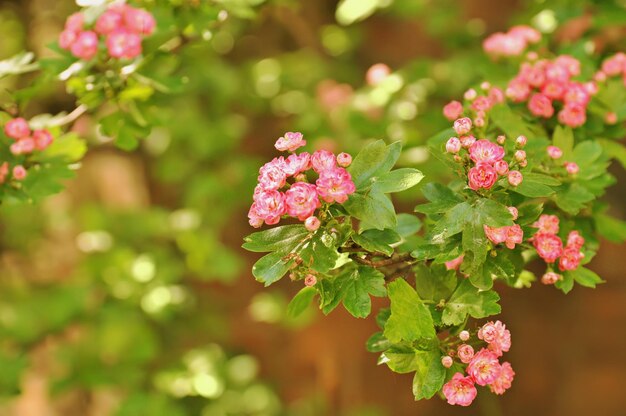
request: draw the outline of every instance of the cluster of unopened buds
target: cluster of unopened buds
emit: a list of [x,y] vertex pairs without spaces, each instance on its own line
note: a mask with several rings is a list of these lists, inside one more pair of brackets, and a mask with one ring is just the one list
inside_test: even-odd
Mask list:
[[[317,230],[321,223],[315,212],[322,204],[343,203],[347,200],[349,195],[355,192],[355,185],[346,169],[352,162],[352,157],[346,153],[336,155],[326,150],[318,150],[311,154],[307,152],[296,153],[295,151],[307,143],[300,132],[288,132],[276,142],[275,146],[277,150],[292,152],[288,157],[279,156],[260,168],[257,185],[254,192],[254,201],[248,213],[250,225],[258,228],[265,223],[269,225],[277,224],[284,214],[304,222],[307,229],[311,231]],[[317,175],[315,182],[309,182],[313,174]],[[287,180],[293,178],[292,184]]]
[[[9,148],[10,152],[15,156],[30,154],[36,151],[44,151],[53,141],[53,137],[48,131],[44,129],[32,131],[24,118],[19,117],[9,120],[4,127],[4,132],[6,136],[14,141]],[[27,173],[26,169],[21,165],[15,165],[12,170],[12,175],[14,179],[21,180],[25,178]],[[0,183],[4,183],[9,172],[9,166],[7,161],[0,165]]]
[[[473,123],[475,127],[482,128],[485,124],[485,120],[488,112],[496,104],[504,102],[504,93],[500,88],[493,86],[488,82],[483,82],[480,87],[483,93],[479,93],[476,89],[471,88],[464,93],[464,99],[471,103],[470,108],[474,116]],[[453,121],[462,117],[464,111],[463,104],[458,101],[452,101],[443,107],[443,114],[449,121]]]
[[[489,387],[492,392],[499,395],[503,394],[512,384],[515,374],[509,362],[500,363],[499,358],[511,348],[511,333],[501,321],[485,323],[477,332],[475,342],[470,343],[471,333],[465,329],[458,334],[459,341],[452,344],[460,344],[455,348],[449,350],[447,355],[443,356],[441,360],[443,366],[450,369],[457,359],[459,364],[465,366],[465,374],[460,372],[455,373],[451,380],[444,384],[442,391],[450,405],[470,406],[477,394],[476,385]],[[488,345],[475,352],[472,343],[476,345],[485,343]]]
[[505,148],[501,146],[507,138],[503,135],[497,136],[497,144],[487,139],[478,140],[471,134],[472,122],[469,118],[465,117],[455,120],[454,129],[459,137],[451,137],[446,144],[446,151],[454,155],[454,160],[458,162],[466,162],[465,166],[471,166],[467,172],[469,188],[475,191],[482,189],[491,189],[500,176],[506,176],[510,185],[517,186],[523,181],[523,174],[518,170],[510,170],[513,166],[522,168],[527,165],[526,154],[521,148],[527,144],[526,136],[519,136],[516,140],[516,150],[510,163],[504,160],[506,153]]
[[536,30],[528,26],[521,25],[512,27],[507,33],[498,32],[493,34],[486,38],[483,43],[483,49],[487,54],[495,57],[500,56],[518,56],[522,54],[530,44],[537,44],[541,39],[541,34]]
[[557,216],[544,214],[532,225],[539,230],[529,239],[533,244],[537,253],[549,266],[548,270],[542,277],[541,281],[545,284],[553,284],[562,279],[562,276],[551,269],[558,259],[558,268],[561,272],[574,270],[578,268],[581,261],[584,257],[584,253],[581,250],[585,242],[585,240],[578,231],[572,231],[568,234],[565,244],[558,235],[559,229],[559,219]]
[[114,3],[109,6],[96,20],[92,27],[88,27],[85,20],[85,15],[80,12],[75,13],[67,19],[64,30],[59,37],[59,47],[70,51],[75,57],[85,60],[91,60],[97,55],[101,44],[105,45],[109,56],[118,59],[133,59],[142,53],[142,36],[150,35],[154,31],[156,23],[152,14],[145,10],[136,8],[122,3]]

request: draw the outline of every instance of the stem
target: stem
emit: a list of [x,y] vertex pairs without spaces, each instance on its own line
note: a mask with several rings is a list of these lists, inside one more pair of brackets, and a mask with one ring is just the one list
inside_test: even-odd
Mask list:
[[53,123],[50,124],[53,126],[61,126],[73,123],[82,115],[88,110],[87,105],[82,104],[65,116],[59,119]]

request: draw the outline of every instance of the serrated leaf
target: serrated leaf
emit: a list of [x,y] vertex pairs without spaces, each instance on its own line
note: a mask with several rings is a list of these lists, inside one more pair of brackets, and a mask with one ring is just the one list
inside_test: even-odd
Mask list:
[[394,170],[380,177],[374,184],[380,192],[387,193],[392,193],[404,191],[418,184],[423,179],[424,175],[419,170],[410,168],[402,168],[400,169]]
[[285,259],[284,253],[277,252],[273,252],[262,257],[253,265],[252,272],[257,281],[263,282],[266,287],[281,279],[290,269],[296,262],[292,259]]
[[594,288],[598,285],[605,282],[594,272],[584,267],[580,267],[575,270],[567,272],[567,273],[571,274],[575,282],[585,287]]
[[391,303],[391,314],[385,326],[384,332],[384,336],[392,342],[396,343],[402,341],[415,341],[421,338],[434,338],[436,334],[432,317],[428,309],[423,303],[413,288],[404,279],[397,279],[388,285],[388,292]]
[[579,184],[575,182],[560,188],[555,197],[555,202],[560,209],[572,215],[576,215],[589,202],[595,199],[595,195]]
[[331,234],[324,229],[318,229],[311,238],[306,241],[298,252],[303,261],[303,264],[321,273],[325,273],[334,267],[339,258],[339,254],[337,250],[337,241]]
[[357,193],[352,194],[349,198],[343,205],[347,212],[352,216],[358,219],[363,223],[361,228],[374,228],[378,229],[393,228],[396,226],[396,218],[395,209],[390,199],[383,193],[371,191],[365,194]]
[[399,157],[401,148],[401,144],[396,142],[388,146],[381,139],[366,146],[354,159],[348,170],[358,191],[366,188],[371,185],[371,179],[389,172]]
[[482,318],[500,313],[501,309],[497,302],[500,300],[499,295],[495,292],[491,290],[487,291],[480,291],[476,288],[467,280],[462,280],[444,307],[442,317],[442,322],[447,325],[456,325],[460,324],[464,321],[468,314],[475,318]]
[[416,290],[421,299],[427,300],[431,300],[436,303],[443,299],[444,300],[450,297],[457,285],[457,279],[455,270],[446,270],[445,266],[439,265],[428,267],[424,265],[419,265],[414,268],[416,279]]
[[342,286],[344,308],[356,318],[365,318],[371,313],[371,300],[370,296],[382,297],[386,295],[384,274],[370,267],[360,267],[341,278],[346,280]]
[[626,241],[626,222],[617,219],[602,213],[594,215],[594,219],[597,231],[606,239],[613,242],[620,243]]
[[400,241],[401,237],[394,231],[390,229],[379,230],[373,229],[363,231],[361,234],[353,234],[352,237],[353,241],[370,252],[381,252],[389,256],[393,255],[394,249],[391,245]]
[[413,382],[413,392],[415,400],[428,399],[432,398],[442,387],[444,383],[446,374],[445,369],[441,363],[441,353],[436,349],[431,351],[421,351],[417,352],[415,360],[416,364],[416,370]]
[[308,236],[309,232],[304,226],[300,225],[285,225],[258,232],[253,233],[244,238],[243,248],[249,251],[256,252],[263,252],[276,251],[287,252],[291,250]]

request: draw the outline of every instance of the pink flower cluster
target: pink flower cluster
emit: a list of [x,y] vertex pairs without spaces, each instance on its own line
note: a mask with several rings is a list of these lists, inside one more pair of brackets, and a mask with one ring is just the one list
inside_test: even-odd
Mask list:
[[67,19],[64,30],[59,34],[59,47],[68,50],[76,57],[85,60],[91,60],[97,55],[100,44],[100,39],[102,39],[110,57],[118,59],[133,59],[142,53],[142,37],[153,33],[156,23],[152,14],[145,10],[136,8],[125,4],[113,3],[98,17],[93,27],[87,28],[83,13],[78,12],[72,15]]
[[16,141],[10,146],[10,152],[15,155],[29,154],[36,150],[43,151],[53,142],[53,137],[46,129],[32,131],[24,118],[15,118],[6,122],[4,129],[5,135]]
[[598,87],[594,81],[582,82],[571,80],[580,74],[580,62],[574,57],[567,55],[560,55],[551,61],[544,59],[523,63],[517,76],[510,81],[506,90],[506,95],[511,101],[519,103],[526,102],[529,110],[534,116],[542,118],[552,118],[559,108],[557,116],[560,123],[572,127],[582,126],[586,121],[586,110],[592,96],[597,93]]
[[[487,348],[481,348],[476,354],[470,344],[461,344],[455,352],[462,364],[467,364],[466,370],[467,376],[460,372],[455,373],[451,380],[444,384],[442,390],[449,404],[453,405],[468,406],[472,403],[478,393],[475,385],[484,386],[489,386],[490,390],[496,394],[503,394],[512,384],[515,374],[509,362],[499,363],[499,357],[511,347],[511,334],[501,321],[487,323],[479,329],[477,336],[481,340],[488,344]],[[445,359],[451,356],[442,357],[442,364],[448,368],[452,365],[452,361]],[[460,335],[461,340],[466,341],[470,336],[464,330]]]
[[599,70],[594,77],[595,80],[601,82],[605,81],[607,77],[622,76],[625,87],[626,85],[626,54],[622,52],[619,52],[605,59],[602,64],[600,72]]
[[[336,156],[331,152],[324,150],[317,151],[312,154],[305,152],[296,155],[295,151],[306,143],[301,133],[288,132],[276,142],[275,147],[280,150],[294,152],[287,157],[280,156],[262,166],[259,171],[258,184],[254,192],[254,201],[248,213],[250,225],[257,228],[265,223],[269,225],[277,224],[283,215],[288,215],[305,222],[307,229],[313,231],[320,227],[320,220],[313,214],[321,205],[323,201],[327,203],[344,203],[356,189],[351,177],[345,168],[351,164],[352,158],[348,153],[341,153]],[[315,183],[309,183],[307,175],[312,170],[318,175]],[[288,178],[294,178],[293,184],[288,183]]]
[[538,43],[541,39],[541,34],[536,30],[528,26],[520,26],[513,27],[506,33],[499,32],[493,34],[484,40],[483,45],[483,49],[487,54],[495,57],[500,56],[519,56],[525,51],[529,44],[533,44]]
[[491,227],[483,224],[485,234],[490,241],[495,244],[499,244],[504,243],[506,247],[510,249],[514,249],[516,244],[521,244],[523,241],[523,231],[517,223],[512,226],[497,227]]
[[[575,270],[579,265],[584,256],[581,250],[585,241],[578,231],[571,231],[568,235],[565,247],[562,240],[557,234],[559,231],[559,220],[558,216],[544,214],[532,225],[539,230],[530,240],[533,244],[539,256],[547,263],[554,263],[559,259],[558,266],[561,271]],[[549,272],[541,278],[544,284],[552,284],[561,279],[561,276],[553,272]]]

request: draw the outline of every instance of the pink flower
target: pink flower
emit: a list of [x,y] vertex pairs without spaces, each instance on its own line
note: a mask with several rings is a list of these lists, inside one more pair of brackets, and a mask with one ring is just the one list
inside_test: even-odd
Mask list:
[[458,356],[461,361],[462,362],[466,364],[470,362],[474,356],[474,350],[472,346],[467,344],[463,344],[459,346],[457,350]]
[[257,228],[261,227],[262,226],[264,221],[262,217],[260,217],[256,209],[256,203],[253,203],[250,208],[248,213],[249,223],[252,227]]
[[571,231],[568,235],[567,242],[567,247],[572,247],[577,249],[580,250],[583,246],[585,242],[585,239],[581,236],[579,232],[574,230],[575,231]]
[[566,69],[570,76],[576,76],[580,74],[581,65],[579,60],[569,55],[560,55],[555,59],[554,64],[565,69]]
[[523,231],[519,225],[515,223],[515,225],[507,227],[507,232],[505,244],[507,248],[511,249],[515,249],[515,244],[521,244],[523,241]]
[[571,83],[567,84],[566,89],[563,96],[563,100],[566,105],[574,106],[572,105],[580,106],[584,110],[591,98],[591,93],[595,91],[595,86],[589,86],[589,84],[585,84],[575,83]]
[[9,166],[8,162],[3,162],[0,166],[0,183],[4,183],[9,173]]
[[579,166],[574,162],[565,162],[565,164],[564,165],[568,174],[573,175],[577,174],[579,171]]
[[513,27],[509,29],[508,34],[510,36],[520,38],[529,43],[536,43],[541,40],[541,36],[540,32],[533,28],[529,26],[523,25],[519,25]]
[[456,120],[458,118],[463,114],[463,105],[458,101],[451,101],[443,107],[443,113],[446,118],[450,121]]
[[26,177],[27,173],[26,169],[21,165],[16,165],[13,169],[12,173],[14,178],[19,181],[24,179]]
[[326,150],[319,150],[315,151],[311,157],[311,163],[314,170],[318,173],[327,170],[331,170],[336,167],[336,159],[333,153]]
[[470,336],[470,333],[466,330],[464,330],[459,333],[459,339],[463,340],[461,341],[465,341],[469,340]]
[[511,207],[507,207],[512,216],[514,221],[517,220],[519,213],[518,209],[516,207],[510,206]]
[[288,151],[293,152],[307,143],[303,138],[302,133],[298,132],[288,132],[278,139],[275,144],[275,148],[280,151]]
[[534,93],[528,103],[528,107],[531,113],[536,116],[545,118],[549,118],[553,116],[554,110],[551,99],[544,95],[540,93]]
[[511,344],[511,335],[509,330],[507,330],[505,325],[499,320],[495,322],[487,322],[478,332],[478,338],[483,340],[489,344],[489,350],[493,351],[497,356],[501,356],[505,352],[509,351]]
[[472,88],[471,88],[464,92],[464,99],[469,101],[473,101],[476,98],[477,94],[476,90],[475,90]]
[[41,151],[46,149],[53,141],[52,135],[46,130],[36,130],[33,134],[33,138],[36,149]]
[[106,39],[106,44],[109,55],[114,58],[121,58],[130,59],[134,58],[142,53],[141,37],[135,33],[129,31],[125,29],[118,29],[109,34]]
[[513,101],[519,103],[527,100],[530,94],[530,87],[527,82],[521,79],[514,79],[510,81],[505,92],[507,97]]
[[79,32],[83,30],[84,24],[84,17],[82,13],[78,12],[69,16],[66,20],[65,26],[65,30],[73,32]]
[[468,365],[466,371],[476,384],[483,386],[493,383],[499,376],[501,372],[501,367],[496,354],[492,351],[483,348],[476,354],[474,356]]
[[602,64],[602,70],[606,75],[611,76],[616,76],[623,72],[626,67],[626,56],[622,53],[618,53],[604,60]]
[[95,32],[91,31],[85,31],[79,33],[75,41],[71,47],[71,53],[77,58],[85,60],[89,60],[96,56],[98,49],[98,38]]
[[467,135],[465,136],[461,136],[460,139],[461,146],[464,148],[469,148],[476,142],[476,138],[472,135]]
[[559,147],[555,146],[548,146],[547,148],[547,152],[550,158],[555,159],[562,157],[562,151]]
[[517,186],[522,183],[523,179],[523,175],[518,171],[510,171],[507,177],[509,184],[513,186]]
[[458,372],[454,374],[451,380],[444,384],[442,390],[446,398],[448,403],[452,405],[469,406],[475,398],[477,394],[477,390],[472,379],[469,377],[464,377],[462,373]]
[[123,18],[122,14],[116,11],[112,10],[106,10],[100,15],[96,21],[95,30],[98,34],[102,35],[106,35],[116,30],[121,28],[123,24]]
[[554,81],[550,81],[545,83],[541,90],[542,94],[550,99],[555,100],[561,100],[566,90],[565,85],[561,83]]
[[461,144],[460,140],[456,137],[451,137],[446,143],[446,151],[449,153],[457,153],[459,152],[461,148]]
[[483,226],[485,234],[490,241],[495,244],[499,244],[505,242],[507,238],[508,227],[499,227],[497,228],[484,225]]
[[334,202],[343,203],[347,200],[349,195],[355,192],[356,189],[349,173],[344,168],[336,168],[332,169],[321,171],[319,177],[316,182],[318,194],[323,200],[330,203]]
[[275,158],[260,168],[259,172],[258,181],[262,188],[266,190],[277,190],[284,186],[286,182],[287,174],[284,169],[285,161],[282,159]]
[[476,163],[483,162],[491,164],[503,159],[505,152],[504,148],[490,141],[485,139],[481,139],[472,144],[469,149],[470,154],[470,158]]
[[527,143],[527,139],[526,136],[522,135],[521,135],[516,138],[516,145],[523,148]]
[[11,145],[10,148],[11,153],[15,155],[26,154],[32,153],[35,149],[36,145],[32,137],[24,137]]
[[548,263],[552,263],[563,254],[563,247],[561,239],[557,235],[540,232],[533,236],[533,244],[539,256]]
[[462,118],[458,118],[454,123],[454,129],[458,135],[464,135],[470,132],[470,131],[472,127],[472,122],[470,118],[466,117]]
[[618,117],[616,113],[614,112],[607,112],[605,116],[605,123],[611,125],[613,125],[617,123],[618,119]]
[[305,277],[304,282],[304,283],[306,287],[310,287],[315,286],[315,285],[317,282],[316,276],[312,275],[313,274],[309,274]]
[[286,207],[284,195],[280,192],[275,190],[262,190],[255,196],[255,209],[256,215],[264,220],[266,224],[271,225],[278,223],[280,221],[280,217],[286,213]]
[[441,360],[442,365],[446,368],[450,368],[452,366],[453,362],[453,361],[452,357],[445,355],[447,356],[443,356]]
[[30,135],[30,129],[28,124],[24,118],[19,117],[8,121],[4,127],[4,131],[7,136],[13,139],[20,139],[26,137]]
[[68,30],[63,30],[59,35],[59,45],[62,49],[66,50],[70,50],[72,45],[76,40],[78,36],[77,37],[77,32],[70,31]]
[[586,121],[586,112],[585,107],[575,104],[567,104],[558,114],[558,118],[559,122],[565,125],[572,127],[578,127],[583,125]]
[[473,101],[471,106],[473,110],[477,111],[487,111],[492,107],[492,103],[488,97],[484,96],[479,96]]
[[310,160],[311,156],[308,152],[303,152],[299,154],[291,154],[285,161],[282,169],[287,175],[294,176],[311,168]]
[[542,214],[537,221],[532,224],[532,226],[539,229],[537,233],[557,234],[559,230],[559,218],[555,215]]
[[306,220],[309,217],[321,206],[315,185],[302,182],[298,182],[290,186],[292,187],[285,192],[285,197],[286,211],[290,216],[295,217],[302,221]]
[[569,271],[574,270],[579,267],[580,262],[584,256],[580,249],[576,247],[572,246],[566,246],[559,260],[559,269],[562,271]]
[[131,7],[127,7],[124,12],[124,20],[127,28],[136,33],[147,35],[150,35],[154,31],[156,24],[155,20],[151,13],[144,10]]
[[344,152],[337,154],[337,163],[340,167],[344,167],[345,168],[351,165],[352,161],[352,158],[350,154]]
[[468,173],[468,184],[469,188],[473,190],[477,190],[480,188],[488,189],[492,187],[495,183],[497,179],[498,175],[494,167],[487,163],[482,162],[478,162],[475,166],[470,169]]
[[306,219],[304,224],[306,229],[311,232],[315,231],[319,228],[321,224],[320,220],[316,217],[315,216],[311,216]]
[[541,282],[546,285],[551,285],[562,279],[562,276],[556,273],[552,272],[546,272],[541,278]]
[[491,103],[493,105],[504,102],[504,93],[500,88],[496,87],[492,87],[489,91],[488,96]]
[[496,171],[499,175],[503,175],[507,174],[509,170],[509,166],[507,162],[503,160],[500,160],[494,163],[494,167]]
[[501,370],[500,374],[489,386],[491,391],[496,394],[500,395],[504,393],[505,391],[511,387],[515,374],[510,363],[506,362],[501,364]]
[[464,258],[464,254],[461,254],[460,256],[452,260],[445,262],[445,266],[447,270],[457,270],[462,263]]

